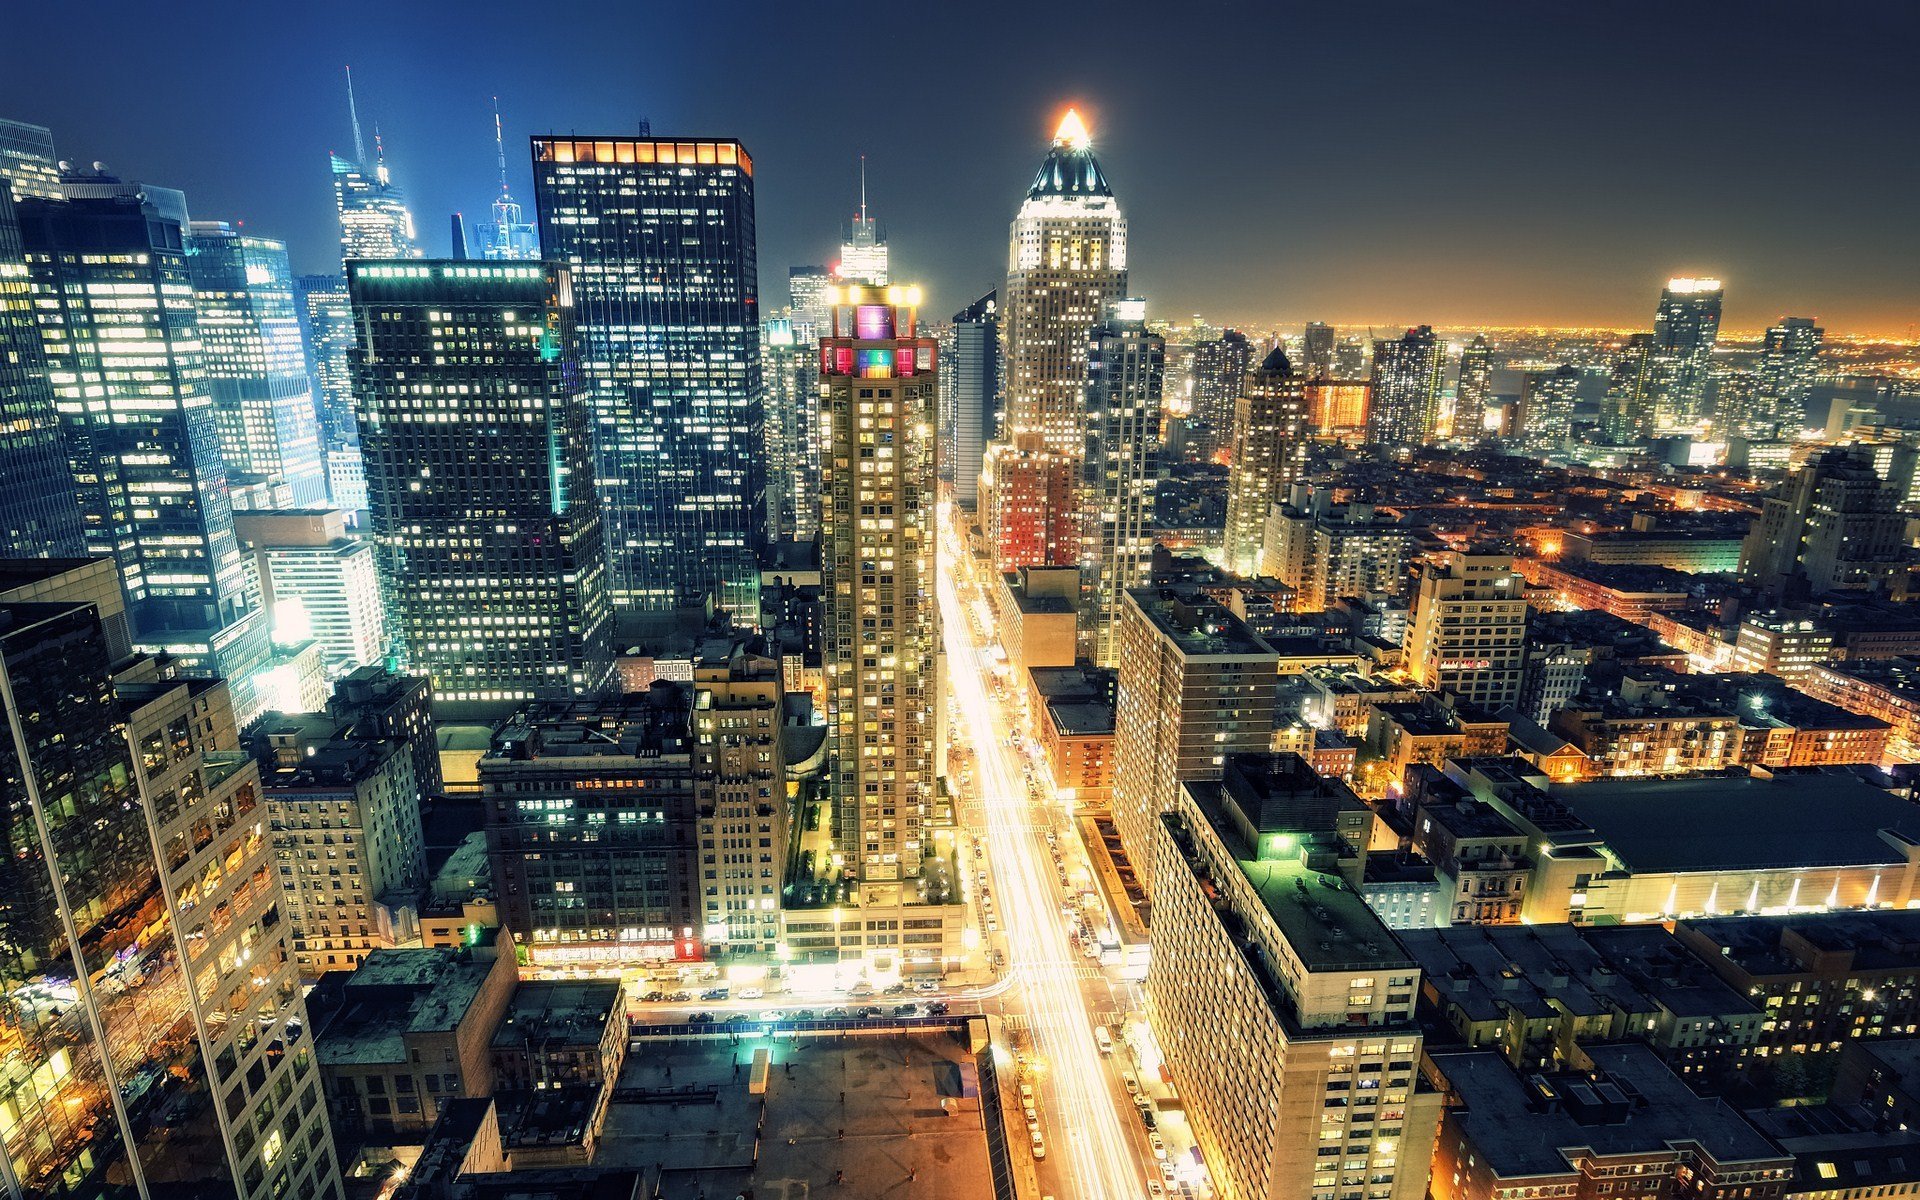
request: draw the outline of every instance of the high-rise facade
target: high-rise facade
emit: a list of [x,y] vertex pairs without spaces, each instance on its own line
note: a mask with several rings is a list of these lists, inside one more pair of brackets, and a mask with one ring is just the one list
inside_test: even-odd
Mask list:
[[1479,552],[1451,552],[1419,567],[1410,617],[1407,658],[1408,674],[1422,687],[1451,693],[1458,699],[1492,712],[1519,701],[1527,614],[1523,578],[1515,571],[1511,555]]
[[987,451],[984,477],[988,491],[987,511],[983,522],[995,571],[1005,573],[1027,566],[1064,566],[1077,564],[1081,553],[1081,460],[1047,449],[1037,435],[1019,435],[1013,443],[997,443]]
[[1001,294],[1006,370],[1007,420],[1003,438],[1036,435],[1046,449],[1075,460],[1084,452],[1085,428],[1084,409],[1088,334],[1111,302],[1125,296],[1127,275],[1127,225],[1108,182],[1094,156],[1087,130],[1071,110],[1057,131],[1051,147],[1011,226],[1007,283]]
[[1223,551],[1227,568],[1246,577],[1260,572],[1266,522],[1273,506],[1284,502],[1305,471],[1311,422],[1303,378],[1295,373],[1284,351],[1276,347],[1246,379],[1236,402]]
[[954,315],[951,330],[951,348],[941,373],[942,388],[950,398],[950,449],[944,466],[952,481],[954,500],[969,511],[977,509],[980,498],[980,482],[989,441],[995,436],[995,421],[1000,399],[1001,365],[997,293],[991,291]]
[[797,339],[810,348],[814,346],[830,320],[827,292],[834,285],[831,270],[821,264],[790,267],[788,277],[790,315]]
[[1484,336],[1476,334],[1472,342],[1462,350],[1455,396],[1453,432],[1457,437],[1475,434],[1482,428],[1485,412],[1493,400],[1493,353]]
[[1757,413],[1776,429],[1790,434],[1801,429],[1807,422],[1807,409],[1825,331],[1809,317],[1784,317],[1766,332],[1758,373]]
[[746,622],[758,618],[758,554],[766,530],[763,425],[752,159],[737,141],[536,136],[532,141],[536,201],[543,251],[571,269],[584,368],[593,404],[593,438],[607,530],[609,580],[616,611],[657,612],[701,603],[708,596]]
[[1437,341],[1431,327],[1422,325],[1408,330],[1400,339],[1375,339],[1367,436],[1371,441],[1392,446],[1419,446],[1431,442],[1436,434],[1446,359],[1444,343]]
[[1219,339],[1202,342],[1194,347],[1190,368],[1192,406],[1188,438],[1199,458],[1211,460],[1219,450],[1230,450],[1234,442],[1236,405],[1244,392],[1246,376],[1252,364],[1253,348],[1243,332],[1227,328]]
[[1343,598],[1402,594],[1406,588],[1406,565],[1416,538],[1411,528],[1376,514],[1372,505],[1363,503],[1333,504],[1325,489],[1295,488],[1287,502],[1270,510],[1264,534],[1261,574],[1277,579],[1295,589],[1298,612],[1321,612]]
[[1632,334],[1614,363],[1601,409],[1601,435],[1609,445],[1627,445],[1650,435],[1654,428],[1654,415],[1649,388],[1653,364],[1652,336],[1646,333]]
[[46,364],[61,410],[72,485],[85,523],[86,553],[117,560],[139,647],[174,655],[185,668],[229,679],[242,724],[254,716],[251,677],[264,664],[268,649],[265,619],[233,529],[227,465],[220,446],[186,251],[186,204],[181,192],[91,174],[66,177],[61,200],[27,199],[17,208]]
[[858,285],[885,287],[890,283],[890,260],[888,244],[877,220],[870,215],[866,197],[865,164],[863,156],[861,167],[861,205],[856,215],[851,219],[840,250],[840,258],[835,267],[834,276],[839,281]]
[[395,260],[349,262],[348,277],[358,335],[354,366],[372,523],[386,599],[389,635],[406,669],[430,677],[436,704],[477,712],[498,712],[530,701],[593,695],[605,686],[611,671],[605,548],[588,431],[590,419],[574,336],[574,292],[565,268],[550,264]]
[[1656,313],[1653,332],[1652,357],[1670,362],[1669,376],[1661,381],[1656,402],[1656,425],[1661,429],[1690,427],[1705,414],[1706,387],[1721,316],[1723,288],[1720,280],[1709,278],[1673,278],[1663,290]]
[[1900,489],[1883,481],[1873,468],[1871,452],[1858,447],[1828,449],[1804,465],[1766,499],[1742,546],[1739,573],[1742,581],[1757,587],[1768,597],[1797,599],[1830,591],[1869,591],[1881,589],[1892,574],[1903,569],[1905,517],[1899,512]]
[[61,199],[60,172],[51,132],[47,127],[0,118],[0,176],[8,180],[12,197],[17,199],[30,196],[46,199]]
[[1116,765],[1112,809],[1124,852],[1152,896],[1153,832],[1162,814],[1174,806],[1181,782],[1220,778],[1228,754],[1269,750],[1274,723],[1279,656],[1235,615],[1202,594],[1149,588],[1125,592],[1121,605],[1115,724]]
[[694,663],[691,752],[701,869],[702,939],[708,955],[742,954],[771,956],[777,953],[781,932],[780,896],[785,879],[788,835],[785,762],[782,741],[784,695],[779,660],[766,654],[764,646],[734,645],[725,656]]
[[316,405],[323,453],[357,443],[358,432],[351,386],[351,354],[354,338],[350,301],[343,275],[305,275],[294,278],[293,285]]
[[1528,371],[1523,374],[1518,407],[1515,414],[1515,434],[1526,446],[1537,451],[1545,452],[1561,449],[1571,437],[1573,415],[1578,396],[1580,373],[1570,365],[1563,364],[1550,371]]
[[386,652],[385,615],[373,542],[348,535],[344,510],[312,509],[294,512],[255,511],[236,515],[236,530],[246,550],[251,551],[276,640],[292,645],[310,639],[318,643],[329,667],[340,674],[381,661]]
[[762,323],[761,352],[766,387],[764,433],[766,448],[766,490],[770,540],[806,540],[818,535],[819,523],[818,395],[815,345],[801,340],[791,319],[775,318]]
[[194,221],[188,230],[187,253],[208,386],[212,398],[220,444],[230,472],[257,475],[286,485],[296,507],[324,505],[328,492],[313,395],[285,243],[245,233],[224,222]]
[[1164,338],[1146,328],[1144,300],[1130,299],[1110,304],[1105,320],[1092,331],[1088,355],[1088,439],[1082,474],[1086,503],[1083,557],[1084,584],[1089,594],[1083,607],[1089,656],[1099,665],[1111,666],[1118,658],[1116,627],[1122,594],[1148,584],[1153,545],[1152,528],[1155,498],[1163,472],[1160,451],[1162,398],[1166,350]]
[[1302,340],[1302,373],[1311,379],[1324,379],[1332,377],[1334,369],[1335,331],[1330,325],[1316,321],[1305,325]]
[[[34,311],[27,264],[10,189],[0,188],[0,479],[0,557],[75,557],[86,553],[85,537],[54,391],[49,378]],[[0,140],[0,173],[7,169],[4,140]],[[6,138],[11,122],[0,122],[0,139]]]
[[29,1198],[190,1194],[252,1200],[291,1195],[333,1199],[343,1194],[304,1002],[297,985],[280,890],[273,878],[258,773],[241,750],[227,689],[216,680],[166,680],[153,660],[137,659],[113,676],[117,647],[93,605],[62,602],[0,605],[0,800],[15,819],[4,875],[5,911],[0,917],[6,985],[0,995],[8,1035],[4,1181],[7,1195]]
[[850,872],[864,884],[900,884],[919,878],[928,848],[922,830],[933,798],[936,706],[940,701],[935,669],[939,617],[934,598],[935,439],[931,435],[937,391],[935,342],[917,335],[918,288],[847,288],[835,298],[830,331],[821,341],[824,504],[822,539],[823,590],[827,603],[826,655],[836,834]]

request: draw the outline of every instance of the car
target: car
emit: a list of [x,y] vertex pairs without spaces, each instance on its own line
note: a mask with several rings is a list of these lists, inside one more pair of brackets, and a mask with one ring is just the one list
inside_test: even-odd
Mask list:
[[741,990],[738,995],[741,1000],[756,1000],[764,997],[765,993],[764,989],[757,987],[748,987]]
[[863,997],[872,996],[875,992],[873,985],[864,979],[853,985],[847,993],[853,997]]
[[700,998],[707,1001],[722,1000],[727,999],[729,995],[729,988],[724,985],[701,992]]
[[884,990],[882,994],[890,996],[903,995],[907,989],[905,983],[895,983],[887,986]]
[[1039,1129],[1039,1118],[1036,1110],[1030,1109],[1026,1111],[1026,1123],[1030,1133],[1038,1133]]
[[666,993],[656,989],[645,993],[640,997],[640,1001],[649,1003],[662,1001],[666,999]]
[[1156,1158],[1164,1161],[1167,1157],[1167,1151],[1164,1141],[1158,1133],[1149,1133],[1149,1144]]
[[883,1010],[878,1005],[866,1005],[857,1010],[857,1016],[862,1019],[870,1019],[878,1017],[883,1014]]
[[1046,1156],[1045,1144],[1040,1134],[1035,1130],[1031,1136],[1031,1150],[1034,1160],[1044,1160]]
[[760,1020],[771,1023],[780,1022],[787,1019],[787,1015],[780,1010],[774,1009],[762,1011],[759,1016]]
[[734,1013],[727,1017],[725,1023],[730,1026],[735,1026],[747,1023],[752,1019],[750,1015],[746,1013]]
[[1148,1180],[1148,1192],[1150,1200],[1162,1200],[1166,1195],[1165,1189],[1159,1180]]
[[844,1007],[836,1007],[826,1011],[822,1014],[824,1019],[837,1020],[848,1019],[851,1015],[850,1009]]
[[691,992],[683,990],[670,993],[666,998],[669,1002],[678,1004],[690,1002],[693,997]]
[[926,1008],[927,1014],[931,1016],[943,1016],[948,1014],[951,1006],[945,1001],[935,1001],[928,1004]]
[[930,979],[918,980],[914,985],[915,990],[923,992],[931,992],[938,991],[941,985],[938,981]]
[[816,1019],[816,1014],[812,1009],[796,1009],[790,1016],[793,1021],[812,1021]]
[[1035,1093],[1031,1084],[1023,1082],[1019,1086],[1019,1092],[1023,1100],[1032,1098]]
[[1136,1078],[1131,1072],[1121,1072],[1121,1080],[1124,1087],[1129,1094],[1135,1096],[1139,1095],[1139,1086]]
[[912,1003],[898,1004],[893,1009],[893,1015],[897,1017],[911,1017],[919,1015],[919,1006]]
[[1159,1164],[1161,1173],[1164,1179],[1172,1182],[1175,1178],[1176,1172],[1174,1164],[1169,1160],[1161,1160]]
[[687,1018],[687,1024],[705,1024],[710,1023],[714,1020],[713,1013],[702,1011],[690,1014]]
[[1153,1108],[1153,1101],[1144,1094],[1137,1094],[1132,1098],[1135,1106],[1144,1110],[1149,1110]]
[[1153,1111],[1148,1108],[1140,1108],[1138,1111],[1143,1124],[1147,1130],[1154,1131],[1157,1127],[1157,1119]]

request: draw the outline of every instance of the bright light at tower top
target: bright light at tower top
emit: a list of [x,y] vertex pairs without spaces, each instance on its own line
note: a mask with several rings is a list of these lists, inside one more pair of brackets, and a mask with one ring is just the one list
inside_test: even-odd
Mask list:
[[1668,289],[1675,294],[1691,294],[1722,291],[1722,281],[1716,278],[1705,278],[1677,277],[1669,280]]
[[1090,144],[1090,135],[1087,128],[1076,109],[1070,107],[1063,116],[1054,138],[1054,142],[1065,144],[1075,149],[1086,149]]

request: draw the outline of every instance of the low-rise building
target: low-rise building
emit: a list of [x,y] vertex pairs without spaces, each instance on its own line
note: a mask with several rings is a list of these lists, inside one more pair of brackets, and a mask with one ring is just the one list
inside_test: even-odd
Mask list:
[[1892,761],[1907,762],[1920,761],[1920,660],[1909,658],[1892,658],[1880,660],[1851,660],[1814,664],[1798,686],[1810,697],[1850,712],[1886,723],[1890,728],[1887,750]]
[[1732,661],[1733,644],[1726,634],[1719,615],[1697,609],[1684,609],[1649,613],[1645,625],[1663,641],[1687,653],[1690,667],[1696,671],[1707,672],[1725,670]]
[[1419,802],[1414,805],[1413,847],[1433,865],[1443,905],[1441,925],[1495,925],[1519,923],[1531,864],[1526,855],[1526,836],[1485,801],[1471,798],[1436,802]]
[[1737,570],[1744,531],[1655,530],[1626,530],[1604,534],[1566,533],[1561,541],[1562,560],[1607,565],[1641,565],[1662,567],[1687,573],[1706,574],[1730,573]]
[[1432,1200],[1508,1200],[1528,1196],[1589,1200],[1621,1195],[1647,1200],[1778,1200],[1793,1177],[1795,1163],[1722,1100],[1698,1096],[1644,1045],[1627,1043],[1586,1047],[1578,1068],[1524,1074],[1494,1050],[1435,1052],[1429,1060],[1433,1074],[1447,1092],[1447,1108],[1431,1163]]
[[1505,718],[1468,706],[1425,699],[1412,703],[1374,704],[1366,731],[1366,747],[1387,785],[1404,784],[1408,769],[1417,764],[1439,765],[1453,758],[1500,755],[1506,748],[1510,724]]
[[1533,588],[1542,591],[1552,607],[1567,609],[1597,609],[1638,624],[1645,624],[1651,613],[1686,608],[1691,602],[1694,577],[1664,567],[1633,565],[1605,565],[1588,562],[1550,562],[1538,559],[1522,559],[1515,564]]
[[1072,666],[1075,662],[1080,590],[1080,569],[1070,566],[1026,566],[1000,575],[995,591],[1001,642],[1015,680],[1022,679],[1028,670],[1035,668]]
[[627,1049],[627,1019],[621,982],[612,980],[527,982],[519,984],[492,1036],[489,1050],[496,1088],[503,1090],[546,1090],[581,1084],[610,1085],[617,1080]]
[[1633,776],[1690,774],[1720,770],[1740,762],[1743,744],[1739,716],[1720,703],[1681,690],[1670,675],[1656,674],[1649,676],[1621,676],[1612,691],[1593,686],[1551,716],[1547,728],[1581,750],[1604,776]]
[[1729,665],[1732,670],[1745,673],[1770,674],[1794,683],[1804,678],[1813,666],[1835,657],[1835,637],[1833,632],[1813,620],[1773,612],[1748,614],[1738,625]]

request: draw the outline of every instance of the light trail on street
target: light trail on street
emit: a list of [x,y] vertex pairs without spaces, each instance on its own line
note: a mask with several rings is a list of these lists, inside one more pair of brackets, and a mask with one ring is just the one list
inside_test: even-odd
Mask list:
[[1035,1081],[1039,1097],[1052,1100],[1053,1121],[1042,1129],[1050,1160],[1057,1155],[1065,1193],[1083,1200],[1138,1200],[1147,1195],[1145,1167],[1121,1123],[1106,1068],[1092,1035],[1093,1018],[1076,975],[1082,959],[1069,940],[1054,868],[1040,832],[1045,822],[1028,795],[1023,762],[1006,743],[1011,730],[991,696],[983,662],[985,646],[974,634],[957,584],[957,573],[966,570],[965,549],[943,509],[938,590],[947,658],[947,677],[958,707],[951,715],[976,757],[975,787],[982,798],[998,916],[1004,930],[1015,997],[1023,999],[1034,1047],[1046,1066]]

